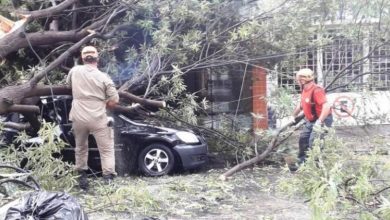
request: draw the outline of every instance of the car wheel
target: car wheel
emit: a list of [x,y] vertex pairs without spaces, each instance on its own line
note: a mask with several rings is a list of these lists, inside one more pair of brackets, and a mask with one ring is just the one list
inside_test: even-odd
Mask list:
[[138,157],[138,167],[142,173],[148,176],[160,176],[165,175],[169,173],[174,169],[175,159],[171,149],[166,146],[162,144],[152,144],[142,150]]

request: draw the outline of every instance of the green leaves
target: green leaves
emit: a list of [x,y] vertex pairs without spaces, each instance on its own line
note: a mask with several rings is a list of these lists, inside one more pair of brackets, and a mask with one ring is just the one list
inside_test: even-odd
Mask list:
[[[17,146],[10,146],[8,150],[0,155],[0,163],[11,164],[19,166],[22,160],[27,161],[26,168],[30,169],[33,177],[37,179],[37,180],[44,190],[50,190],[69,191],[76,182],[72,173],[72,165],[62,161],[58,156],[60,152],[65,146],[65,144],[56,133],[57,128],[52,124],[44,122],[38,134],[40,144],[29,144],[30,137],[24,132],[21,133],[16,140]],[[57,154],[57,157],[53,156]]]
[[[388,199],[389,197],[388,186],[381,181],[388,182],[388,176],[384,176],[383,172],[387,169],[387,164],[379,159],[379,155],[360,155],[352,151],[339,139],[331,132],[326,138],[323,144],[316,139],[314,148],[309,151],[309,158],[300,168],[294,176],[281,181],[282,188],[290,192],[301,193],[310,199],[310,204],[313,219],[343,219],[348,216],[357,216],[353,219],[388,219],[390,209]],[[295,186],[295,187],[290,186],[289,182]]]
[[200,50],[201,46],[201,42],[203,33],[201,31],[197,30],[190,30],[190,31],[182,36],[181,35],[182,39],[183,43],[182,43],[184,48],[187,48],[194,52],[198,52]]

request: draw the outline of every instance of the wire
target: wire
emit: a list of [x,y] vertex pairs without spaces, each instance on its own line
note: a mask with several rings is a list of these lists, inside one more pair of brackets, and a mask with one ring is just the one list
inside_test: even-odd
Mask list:
[[244,74],[242,80],[240,91],[239,97],[235,113],[234,117],[234,121],[235,121],[237,116],[240,105],[241,98],[242,94],[245,81],[247,70],[248,64],[246,64],[245,67]]

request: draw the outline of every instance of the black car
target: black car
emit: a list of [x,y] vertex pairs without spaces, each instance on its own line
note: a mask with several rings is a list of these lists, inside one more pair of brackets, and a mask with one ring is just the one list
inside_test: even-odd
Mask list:
[[[115,136],[115,146],[116,168],[119,175],[124,175],[139,171],[144,174],[150,176],[159,176],[167,174],[179,169],[189,170],[199,168],[207,162],[207,144],[203,138],[189,130],[179,130],[145,123],[130,119],[130,117],[120,113],[113,113],[112,117]],[[64,161],[74,162],[74,149],[75,143],[71,127],[71,122],[68,118],[72,100],[72,96],[56,96],[54,97],[42,97],[40,106],[42,118],[49,122],[54,122],[58,124],[61,132],[60,136],[65,142],[69,143],[69,147],[63,150],[62,154]],[[97,171],[101,170],[100,156],[94,139],[91,135],[89,138],[89,155],[88,164],[91,170]]]

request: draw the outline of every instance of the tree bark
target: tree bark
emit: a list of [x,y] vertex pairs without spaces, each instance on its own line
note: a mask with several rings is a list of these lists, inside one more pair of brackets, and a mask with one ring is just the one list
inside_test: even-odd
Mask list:
[[[112,9],[112,14],[106,14],[95,20],[87,27],[66,31],[47,31],[31,33],[26,33],[24,29],[27,24],[37,18],[48,18],[56,15],[65,9],[76,4],[79,0],[66,0],[61,3],[50,8],[34,11],[17,11],[16,14],[24,16],[27,20],[19,27],[0,38],[0,43],[2,46],[0,52],[0,57],[3,58],[9,54],[23,48],[41,45],[46,45],[55,44],[61,42],[76,42],[46,67],[32,78],[27,83],[5,87],[0,90],[0,114],[6,114],[10,112],[16,112],[23,113],[31,119],[30,123],[34,123],[33,128],[38,126],[35,114],[39,112],[39,108],[35,105],[37,100],[30,102],[25,100],[34,97],[53,95],[71,95],[71,89],[66,86],[46,86],[38,85],[38,82],[63,63],[71,56],[78,51],[81,46],[96,37],[104,39],[113,38],[118,31],[128,28],[129,24],[120,25],[104,34],[98,33],[95,30],[104,30],[107,24],[111,22],[114,17],[124,12],[128,8],[121,4]],[[138,103],[147,107],[160,108],[165,107],[165,102],[161,101],[157,101],[141,98],[127,92],[120,92],[120,96],[123,100]],[[123,111],[129,108],[122,108]]]
[[16,11],[16,14],[19,15],[29,15],[29,19],[45,18],[50,17],[62,11],[71,6],[75,3],[79,1],[80,0],[65,0],[65,1],[59,4],[52,7],[35,11],[26,11],[20,10]]
[[26,130],[31,127],[29,123],[22,123],[8,122],[4,122],[3,125],[6,128],[11,128],[19,131]]
[[121,91],[120,91],[118,92],[120,97],[129,101],[138,103],[146,107],[151,106],[149,107],[162,108],[167,107],[165,101],[160,101],[147,99],[139,97],[127,92]]
[[[37,106],[17,105],[21,103],[27,98],[35,97],[39,96],[62,95],[72,95],[71,88],[65,85],[59,85],[47,86],[39,85],[32,87],[29,83],[25,84],[6,87],[0,90],[0,114],[5,114],[11,112],[37,112]],[[119,94],[120,98],[126,102],[133,102],[141,104],[142,106],[156,108],[163,108],[167,105],[164,101],[160,101],[142,98],[134,95],[130,93],[121,91]],[[28,104],[34,104],[32,103],[25,103]]]
[[89,33],[85,31],[62,31],[53,31],[30,33],[25,33],[25,27],[27,24],[35,19],[44,17],[48,18],[62,11],[79,0],[66,0],[60,4],[49,8],[36,11],[17,11],[16,14],[25,16],[27,19],[25,23],[13,31],[6,34],[0,38],[0,42],[1,48],[0,53],[0,57],[4,58],[10,53],[29,46],[43,45],[47,45],[64,41],[77,41]]

